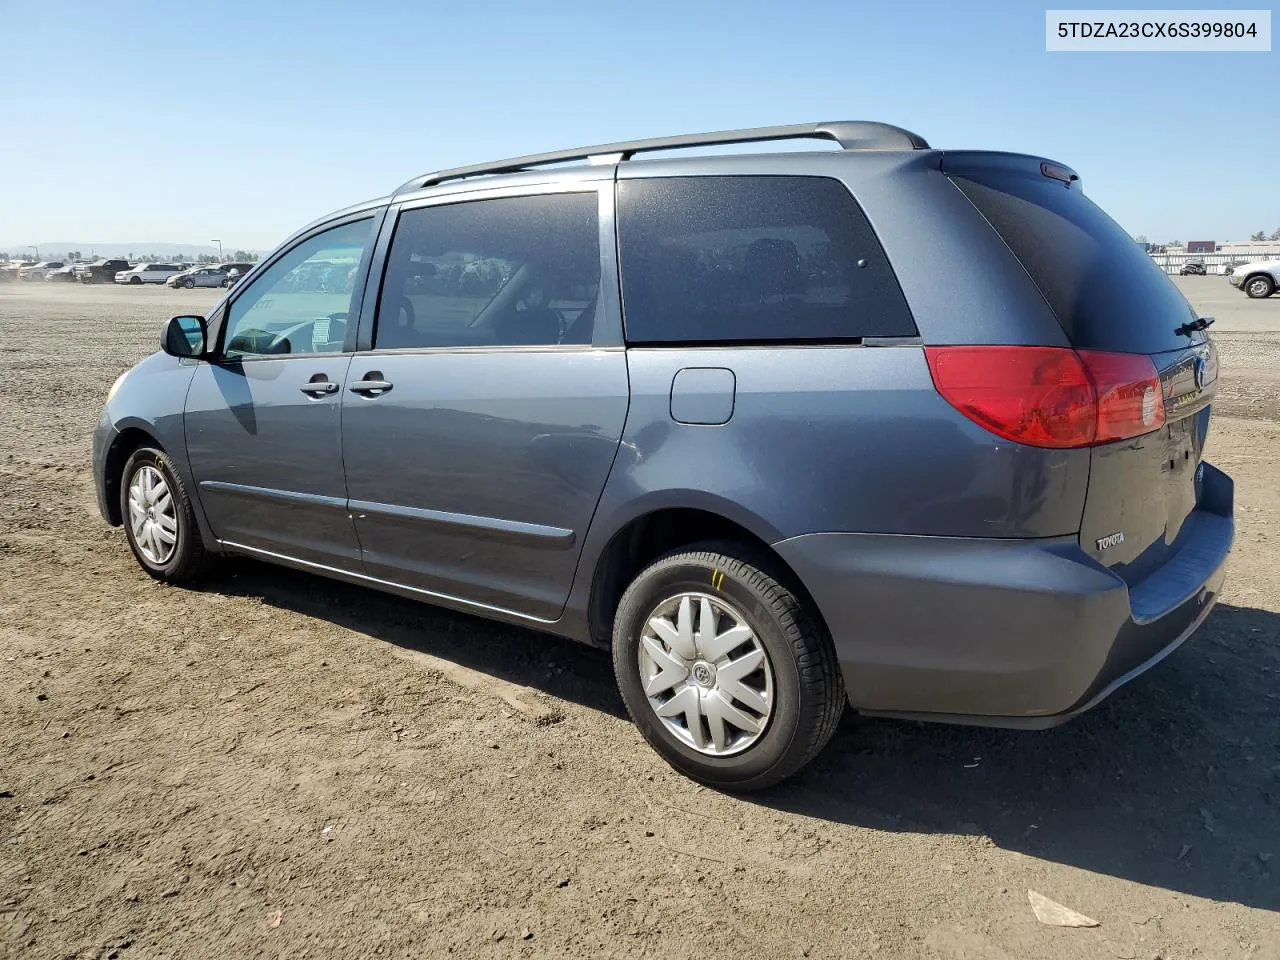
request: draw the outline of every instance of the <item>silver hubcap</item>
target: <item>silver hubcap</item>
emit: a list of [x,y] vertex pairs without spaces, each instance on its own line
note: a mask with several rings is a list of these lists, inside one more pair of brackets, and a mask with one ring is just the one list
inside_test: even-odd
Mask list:
[[743,617],[725,600],[698,593],[681,593],[662,602],[650,614],[642,634],[638,657],[641,682],[651,707],[672,736],[703,754],[727,757],[750,748],[764,733],[773,709],[774,683],[771,666],[765,650]]
[[153,466],[144,465],[134,473],[130,483],[128,498],[131,531],[136,548],[148,561],[158,566],[167,563],[175,551],[178,533],[178,522],[175,503],[163,474]]
[[1267,292],[1268,286],[1267,282],[1263,279],[1256,279],[1249,286],[1249,291],[1257,296],[1261,296]]

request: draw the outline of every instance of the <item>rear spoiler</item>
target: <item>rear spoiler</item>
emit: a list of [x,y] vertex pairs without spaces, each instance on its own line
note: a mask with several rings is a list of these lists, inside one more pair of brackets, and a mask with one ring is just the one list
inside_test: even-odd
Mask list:
[[1082,182],[1077,172],[1061,162],[1031,155],[990,151],[943,151],[941,169],[944,174],[978,180],[994,176],[1048,179],[1061,183],[1065,188],[1082,190]]

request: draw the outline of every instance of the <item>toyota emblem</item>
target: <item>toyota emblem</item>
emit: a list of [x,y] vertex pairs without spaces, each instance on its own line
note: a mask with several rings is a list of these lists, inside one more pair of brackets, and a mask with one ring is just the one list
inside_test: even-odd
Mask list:
[[1207,363],[1204,355],[1197,355],[1193,364],[1193,373],[1195,388],[1202,391],[1205,381],[1205,374]]

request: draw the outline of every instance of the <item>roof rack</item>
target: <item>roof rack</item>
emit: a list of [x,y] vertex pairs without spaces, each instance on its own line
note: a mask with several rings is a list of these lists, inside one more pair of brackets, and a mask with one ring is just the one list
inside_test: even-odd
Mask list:
[[869,121],[836,121],[815,123],[753,128],[620,142],[545,153],[445,170],[415,177],[395,190],[396,195],[448,181],[474,176],[518,172],[537,166],[579,160],[630,160],[635,153],[672,149],[794,139],[825,139],[835,141],[843,150],[906,150],[929,149],[927,142],[916,134],[892,125]]

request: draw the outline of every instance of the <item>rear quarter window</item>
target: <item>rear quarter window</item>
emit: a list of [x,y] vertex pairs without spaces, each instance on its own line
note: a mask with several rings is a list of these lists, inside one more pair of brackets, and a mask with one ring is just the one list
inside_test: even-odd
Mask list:
[[1196,316],[1194,310],[1166,274],[1114,220],[1076,188],[1068,189],[1062,183],[1044,176],[1037,170],[1025,172],[1009,170],[951,178],[1002,238],[1050,305],[1072,344],[1079,348],[1134,353],[1155,353],[1187,346],[1191,342],[1174,330]]
[[629,343],[855,342],[865,337],[915,336],[918,332],[894,273],[864,214],[842,182],[822,177],[746,176],[648,178],[619,181],[617,198],[618,234],[626,338]]

